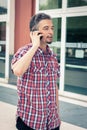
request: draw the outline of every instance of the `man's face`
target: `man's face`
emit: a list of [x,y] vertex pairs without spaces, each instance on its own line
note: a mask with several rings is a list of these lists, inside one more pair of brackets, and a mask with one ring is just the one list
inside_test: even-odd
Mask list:
[[44,34],[43,35],[43,39],[42,37],[41,42],[50,44],[51,43],[53,39],[54,27],[52,21],[53,20],[45,19],[47,20],[43,20],[39,22],[38,26],[40,33]]

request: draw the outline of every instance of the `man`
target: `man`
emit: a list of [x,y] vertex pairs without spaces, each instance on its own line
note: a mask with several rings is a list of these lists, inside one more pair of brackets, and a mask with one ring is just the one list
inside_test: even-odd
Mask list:
[[58,94],[57,79],[59,75],[59,66],[56,57],[50,49],[48,45],[52,43],[54,28],[51,17],[49,15],[42,13],[40,13],[35,15],[31,18],[30,25],[30,35],[32,43],[26,45],[18,50],[14,56],[12,60],[11,69],[12,67],[13,73],[17,76],[18,76],[17,86],[18,92],[18,97],[17,116],[17,121],[16,126],[18,130],[59,130],[60,122],[58,111]]

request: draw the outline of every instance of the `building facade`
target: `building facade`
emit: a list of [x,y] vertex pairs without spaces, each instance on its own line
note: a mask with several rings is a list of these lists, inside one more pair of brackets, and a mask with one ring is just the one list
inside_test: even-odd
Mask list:
[[51,15],[54,24],[55,32],[53,42],[51,46],[50,46],[57,55],[58,61],[60,64],[60,68],[61,76],[58,82],[59,86],[60,94],[69,96],[78,98],[82,100],[87,100],[87,1],[85,0],[43,0],[13,0],[0,0],[0,52],[0,81],[3,82],[11,82],[15,81],[15,77],[13,76],[11,72],[10,65],[11,59],[13,55],[17,50],[17,49],[26,44],[30,41],[29,34],[29,27],[28,29],[30,17],[35,13],[42,12],[44,12],[50,15]]
[[31,17],[35,12],[35,1],[29,0],[0,0],[0,81],[5,83],[9,82],[9,79],[11,82],[15,82],[14,76],[12,75],[11,70],[10,63],[13,55],[18,49],[19,48],[25,44],[27,44],[29,41],[30,40],[29,35],[29,20]]

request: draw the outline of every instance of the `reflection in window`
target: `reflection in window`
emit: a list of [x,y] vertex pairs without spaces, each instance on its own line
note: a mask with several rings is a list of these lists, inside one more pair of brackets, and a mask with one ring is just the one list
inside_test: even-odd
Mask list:
[[6,39],[6,22],[0,22],[0,41],[5,41]]
[[83,6],[87,6],[87,0],[68,0],[67,5],[67,7],[74,7]]
[[0,0],[0,14],[7,14],[7,5],[8,1],[6,0]]
[[[61,18],[53,18],[52,21],[53,19],[54,31],[54,35],[53,42],[57,42],[57,45],[59,41],[60,43],[61,39]],[[58,47],[52,46],[51,47],[53,51],[56,55],[57,57],[58,63],[60,63],[60,47],[56,48]]]
[[39,0],[39,9],[41,10],[54,9],[61,8],[62,6],[62,0]]
[[53,19],[54,29],[54,37],[53,41],[55,42],[56,41],[61,41],[61,18],[55,18]]
[[78,17],[71,17],[67,18],[67,29],[66,44],[66,63],[69,64],[84,66],[87,66],[87,16],[82,16]]
[[0,77],[4,78],[5,76],[5,60],[3,58],[2,60],[0,56]]
[[[54,37],[53,42],[57,42],[57,45],[59,41],[60,43],[61,39],[61,18],[53,18],[52,21],[53,19],[54,31]],[[60,47],[51,46],[51,47],[53,51],[56,55],[57,57],[58,63],[60,63]]]
[[0,57],[5,57],[5,48],[6,44],[5,46],[6,40],[6,22],[0,22]]
[[55,54],[56,54],[58,62],[59,64],[60,62],[60,48],[50,46],[52,47],[50,47],[54,53]]
[[0,45],[0,59],[4,59],[5,57],[5,46],[7,45]]
[[6,22],[0,22],[0,77],[5,77],[5,60],[6,46]]
[[87,43],[87,16],[84,16],[80,17],[71,17],[67,18],[67,31],[66,42],[79,42],[83,43],[81,42]]

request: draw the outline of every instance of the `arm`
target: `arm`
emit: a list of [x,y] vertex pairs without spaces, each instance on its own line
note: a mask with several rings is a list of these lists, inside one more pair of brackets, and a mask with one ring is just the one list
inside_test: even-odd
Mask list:
[[36,32],[31,33],[33,32],[30,32],[30,36],[32,41],[32,45],[33,44],[30,50],[28,50],[26,54],[22,57],[15,63],[11,65],[11,69],[12,67],[13,73],[17,76],[21,76],[28,68],[31,62],[32,58],[34,55],[36,51],[40,45],[40,35],[38,35],[38,31],[34,31]]

